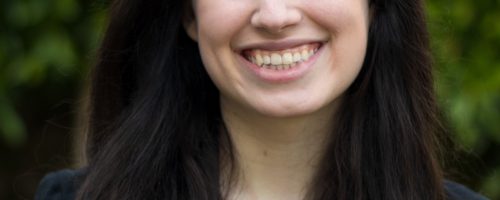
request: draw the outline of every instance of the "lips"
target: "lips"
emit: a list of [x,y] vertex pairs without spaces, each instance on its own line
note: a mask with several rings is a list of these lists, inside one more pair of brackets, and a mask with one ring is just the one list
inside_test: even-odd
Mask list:
[[242,51],[242,55],[249,61],[263,68],[275,70],[286,70],[295,67],[300,63],[307,61],[313,54],[317,52],[321,45],[320,43],[310,43],[308,44],[304,44],[291,48],[279,50],[251,49],[246,50]]
[[239,52],[239,59],[246,68],[250,70],[257,77],[265,82],[274,83],[284,83],[296,80],[305,75],[313,66],[313,65],[323,50],[324,42],[309,42],[305,43],[289,42],[287,43],[270,43],[255,45],[250,48],[245,48]]

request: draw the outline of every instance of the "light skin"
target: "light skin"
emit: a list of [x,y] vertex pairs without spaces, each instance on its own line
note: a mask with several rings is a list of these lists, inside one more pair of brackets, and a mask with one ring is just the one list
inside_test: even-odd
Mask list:
[[[230,199],[302,199],[313,176],[327,139],[333,128],[331,123],[343,94],[359,73],[365,56],[370,17],[368,2],[363,0],[196,0],[193,3],[194,19],[185,23],[186,31],[192,39],[198,42],[204,66],[220,92],[222,114],[235,148],[240,175],[237,186],[230,189]],[[299,76],[285,82],[270,81],[257,75],[242,60],[242,49],[259,50],[287,51],[297,45],[306,45],[311,42],[320,43],[321,47],[315,55],[315,61],[308,64],[308,70]],[[287,72],[270,72],[279,75]]]

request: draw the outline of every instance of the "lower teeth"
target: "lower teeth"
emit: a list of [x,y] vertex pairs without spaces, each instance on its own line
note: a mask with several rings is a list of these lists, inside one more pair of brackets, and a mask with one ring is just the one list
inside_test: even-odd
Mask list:
[[263,65],[259,67],[269,69],[276,70],[285,70],[290,69],[296,67],[296,65],[299,63],[293,63],[295,64],[285,65]]

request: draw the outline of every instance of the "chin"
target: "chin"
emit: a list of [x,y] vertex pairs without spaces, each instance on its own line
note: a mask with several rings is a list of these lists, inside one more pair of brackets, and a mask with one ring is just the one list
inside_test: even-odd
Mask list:
[[273,118],[291,118],[305,116],[312,114],[320,110],[325,107],[324,106],[313,104],[307,105],[309,104],[303,104],[299,105],[295,104],[288,106],[283,104],[275,105],[277,104],[271,105],[262,105],[262,104],[256,108],[257,112],[261,114],[262,115]]

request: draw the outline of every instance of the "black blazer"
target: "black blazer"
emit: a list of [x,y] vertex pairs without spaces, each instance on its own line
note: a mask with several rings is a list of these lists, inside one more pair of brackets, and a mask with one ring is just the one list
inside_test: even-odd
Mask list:
[[[71,200],[75,199],[75,193],[79,186],[78,180],[82,179],[84,175],[84,170],[69,170],[67,169],[59,171],[50,173],[43,178],[39,185],[35,196],[35,200]],[[444,183],[445,190],[449,200],[489,200],[483,196],[479,194],[474,192],[466,187],[460,184],[450,181],[445,180]]]

